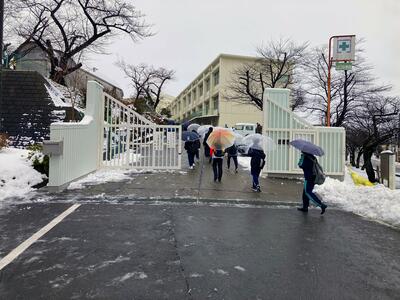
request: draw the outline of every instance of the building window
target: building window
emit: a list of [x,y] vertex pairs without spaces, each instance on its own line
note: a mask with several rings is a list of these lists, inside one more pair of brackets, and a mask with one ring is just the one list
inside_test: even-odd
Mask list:
[[196,94],[196,89],[194,89],[192,93],[193,95],[193,101],[196,101],[196,97],[197,99]]
[[200,84],[199,87],[199,96],[201,97],[203,94],[203,84]]
[[204,106],[205,108],[205,114],[208,115],[209,109],[209,101],[205,102]]
[[218,95],[217,95],[213,97],[213,104],[214,110],[218,110],[219,106],[218,108]]
[[219,70],[218,70],[214,72],[213,75],[213,82],[214,86],[217,86],[219,83]]
[[206,86],[206,90],[207,92],[210,91],[210,78],[207,78],[205,81]]

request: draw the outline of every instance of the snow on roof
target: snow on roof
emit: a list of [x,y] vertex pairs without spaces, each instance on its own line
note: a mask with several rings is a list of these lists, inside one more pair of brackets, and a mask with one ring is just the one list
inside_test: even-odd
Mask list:
[[119,83],[115,81],[111,78],[110,78],[106,75],[100,72],[96,69],[96,71],[90,71],[84,68],[79,69],[87,73],[92,76],[96,77],[101,80],[113,86],[122,90],[122,89],[119,84]]

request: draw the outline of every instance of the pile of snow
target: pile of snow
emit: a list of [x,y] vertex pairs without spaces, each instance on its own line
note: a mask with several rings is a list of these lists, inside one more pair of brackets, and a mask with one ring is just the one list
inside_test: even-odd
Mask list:
[[27,150],[18,149],[12,148],[6,148],[0,151],[0,201],[1,201],[7,198],[15,197],[22,198],[34,189],[31,187],[42,182],[44,177],[45,176],[33,169],[31,161],[27,159],[29,151]]
[[391,190],[380,184],[372,187],[360,186],[355,186],[349,174],[347,174],[344,182],[339,181],[328,177],[323,185],[315,187],[316,193],[327,203],[364,217],[382,222],[395,226],[400,226],[400,190]]

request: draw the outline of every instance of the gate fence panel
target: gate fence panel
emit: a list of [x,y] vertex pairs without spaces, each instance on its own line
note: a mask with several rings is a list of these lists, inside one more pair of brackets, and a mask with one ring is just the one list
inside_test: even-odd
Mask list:
[[104,117],[102,149],[102,155],[101,159],[103,167],[122,167],[138,169],[181,169],[181,126],[177,125],[158,125],[153,123],[137,113],[132,109],[113,98],[110,95],[104,94]]
[[293,175],[298,174],[302,174],[302,170],[297,165],[301,152],[290,146],[289,142],[295,139],[303,139],[314,143],[324,149],[325,155],[318,159],[327,175],[331,175],[344,176],[345,168],[345,132],[344,128],[339,128],[315,126],[293,113],[290,107],[290,90],[286,89],[266,89],[264,97],[264,133],[274,140],[276,146],[274,150],[267,152],[266,166],[262,171],[269,174],[289,174]]

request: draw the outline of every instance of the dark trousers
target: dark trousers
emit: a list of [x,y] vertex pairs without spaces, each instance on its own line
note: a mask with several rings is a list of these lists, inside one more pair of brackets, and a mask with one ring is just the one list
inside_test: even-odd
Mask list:
[[222,177],[223,171],[222,172],[223,163],[223,159],[221,158],[213,158],[212,163],[213,170],[214,176],[214,181],[215,181],[218,179],[220,182]]
[[232,158],[235,165],[235,169],[238,169],[238,161],[237,156],[232,156],[228,155],[227,164],[228,170],[230,167],[230,162],[231,158]]
[[261,170],[252,170],[251,173],[253,180],[253,187],[256,188],[259,186],[259,177]]
[[195,153],[195,157],[199,160],[199,151],[198,149]]
[[204,145],[204,151],[205,157],[210,157],[210,148],[206,145]]
[[187,152],[188,156],[189,166],[193,166],[194,165],[194,161],[195,153],[189,152]]
[[315,185],[314,181],[310,180],[312,181],[305,180],[304,183],[302,199],[303,201],[303,208],[307,209],[309,207],[309,203],[310,199],[316,206],[322,206],[324,205],[321,201],[317,196],[317,195],[313,193],[313,189]]

